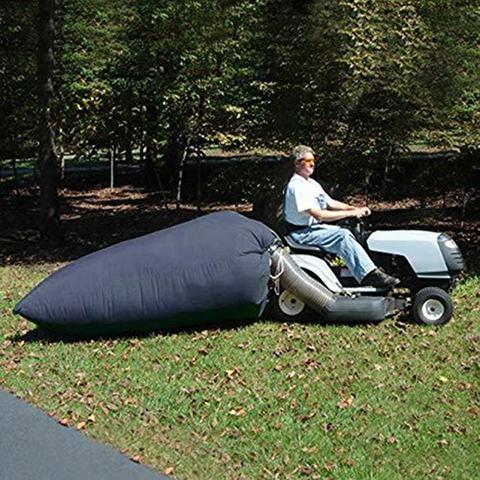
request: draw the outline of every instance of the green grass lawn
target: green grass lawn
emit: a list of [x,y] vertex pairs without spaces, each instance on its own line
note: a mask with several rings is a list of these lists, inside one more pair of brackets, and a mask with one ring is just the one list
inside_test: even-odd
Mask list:
[[480,277],[466,278],[454,291],[456,310],[453,320],[442,328],[428,328],[391,319],[377,326],[358,327],[287,324],[263,321],[230,328],[138,337],[73,341],[21,337],[35,326],[10,314],[13,305],[59,264],[0,267],[0,386],[55,416],[61,422],[83,430],[89,436],[112,445],[138,460],[181,479],[281,479],[300,478],[373,479],[427,478],[476,479],[480,470],[480,399],[479,395],[480,311]]

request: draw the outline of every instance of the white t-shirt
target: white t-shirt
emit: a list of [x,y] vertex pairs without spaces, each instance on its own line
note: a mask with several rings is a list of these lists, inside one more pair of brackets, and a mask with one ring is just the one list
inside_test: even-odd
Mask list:
[[285,190],[284,205],[284,217],[287,222],[296,225],[309,225],[320,222],[309,214],[308,210],[313,208],[320,209],[326,209],[333,199],[326,193],[320,184],[311,178],[306,179],[295,173],[291,178]]

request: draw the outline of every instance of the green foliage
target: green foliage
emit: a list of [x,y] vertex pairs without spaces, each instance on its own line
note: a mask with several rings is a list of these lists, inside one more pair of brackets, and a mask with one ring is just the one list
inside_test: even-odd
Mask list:
[[480,1],[444,0],[421,2],[420,10],[434,40],[434,47],[431,52],[431,64],[433,68],[427,72],[426,80],[434,85],[437,96],[435,100],[445,107],[434,110],[427,128],[419,131],[417,136],[435,145],[451,147],[459,147],[466,146],[478,148],[480,144],[480,52],[478,47],[480,40]]
[[[63,0],[57,3],[56,75],[55,80],[57,142],[67,151],[81,153],[114,145],[122,150],[143,144],[155,159],[158,153],[175,157],[171,165],[177,167],[178,154],[187,144],[196,151],[212,145],[238,149],[262,146],[284,149],[298,142],[314,144],[323,156],[381,163],[413,141],[446,147],[477,147],[480,141],[479,1],[445,0],[361,0],[330,2],[323,0],[197,0],[165,1],[149,0]],[[25,154],[35,145],[36,14],[33,2],[2,2],[0,36],[2,48],[1,85],[2,156]]]
[[[376,1],[360,0],[333,3],[320,0],[305,2],[282,2],[271,0],[271,15],[266,27],[271,36],[271,110],[277,136],[288,144],[301,142],[319,145],[322,152],[329,157],[348,156],[378,158],[388,156],[417,137],[429,141],[443,137],[443,145],[450,146],[476,142],[473,132],[478,111],[475,92],[478,87],[478,7],[468,2],[407,2],[403,0]],[[463,136],[459,135],[463,122],[469,126]]]
[[0,8],[0,152],[0,159],[27,156],[33,155],[35,146],[37,142],[37,134],[35,121],[36,107],[36,35],[35,24],[36,16],[32,1],[17,2],[13,1],[1,1]]
[[146,111],[153,108],[155,112],[155,138],[165,145],[174,137],[184,144],[189,140],[199,147],[214,142],[238,146],[245,142],[244,125],[246,95],[245,88],[251,80],[254,72],[248,55],[248,48],[255,26],[255,14],[262,2],[258,1],[227,2],[223,0],[191,2],[187,1],[162,3],[147,0],[137,3],[135,19],[128,33],[130,39],[129,50],[121,61],[124,71],[133,68],[137,73],[130,86],[133,94],[138,96]]
[[120,36],[130,14],[128,1],[110,2],[99,0],[64,0],[61,7],[62,35],[60,49],[61,54],[57,72],[59,77],[60,91],[57,104],[58,127],[61,131],[64,148],[70,151],[81,152],[117,144],[125,135],[125,121],[120,113],[126,108],[115,88],[115,79],[111,74],[112,66],[125,47],[121,41]]

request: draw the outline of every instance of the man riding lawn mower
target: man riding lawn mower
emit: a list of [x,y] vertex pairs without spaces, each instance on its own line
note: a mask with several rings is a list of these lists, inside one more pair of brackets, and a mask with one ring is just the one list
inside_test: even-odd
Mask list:
[[[292,154],[295,171],[285,190],[284,203],[284,220],[287,234],[283,240],[292,253],[289,257],[290,262],[283,261],[281,267],[285,268],[286,263],[293,263],[292,268],[300,268],[321,286],[321,291],[316,288],[310,289],[308,294],[292,285],[287,289],[283,280],[281,290],[273,301],[273,311],[276,317],[285,320],[300,319],[312,314],[308,307],[315,309],[315,297],[324,297],[324,304],[333,293],[342,306],[341,311],[331,313],[330,318],[345,321],[363,321],[382,320],[388,315],[396,311],[411,308],[414,318],[419,322],[437,325],[446,323],[452,316],[453,308],[449,293],[453,285],[455,276],[464,268],[463,258],[457,244],[446,235],[432,232],[409,230],[365,232],[361,219],[371,214],[367,207],[355,207],[331,198],[316,181],[311,178],[315,165],[314,151],[309,147],[300,145],[294,148]],[[339,256],[348,267],[334,266],[325,261],[329,254]],[[331,223],[342,222],[347,228]]]

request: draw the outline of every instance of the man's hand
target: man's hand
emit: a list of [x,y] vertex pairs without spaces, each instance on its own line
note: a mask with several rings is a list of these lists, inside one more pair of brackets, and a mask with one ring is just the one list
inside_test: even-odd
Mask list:
[[371,213],[370,209],[367,207],[359,207],[361,208],[357,208],[352,212],[354,217],[359,218],[371,215]]
[[359,208],[363,213],[362,217],[363,216],[369,216],[371,214],[371,210],[367,207],[361,207]]

